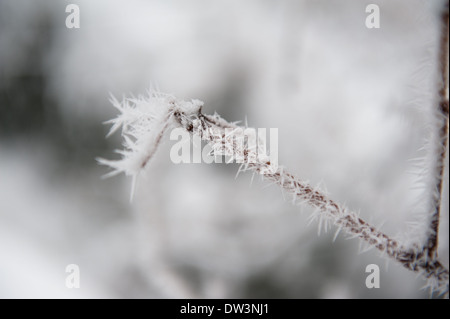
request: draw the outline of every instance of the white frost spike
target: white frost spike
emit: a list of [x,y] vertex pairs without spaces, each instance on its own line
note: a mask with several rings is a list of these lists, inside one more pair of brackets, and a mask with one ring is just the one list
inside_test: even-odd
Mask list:
[[109,160],[98,158],[97,160],[100,164],[109,166],[114,170],[103,177],[110,177],[123,172],[128,176],[132,176],[133,180],[131,197],[133,197],[136,181],[139,174],[147,165],[155,153],[166,131],[173,123],[173,113],[178,112],[186,116],[193,114],[198,113],[204,103],[196,99],[190,102],[179,100],[170,95],[150,91],[148,96],[139,96],[136,98],[124,98],[121,103],[113,96],[111,96],[111,102],[114,107],[118,109],[120,113],[115,119],[105,122],[107,124],[113,124],[107,136],[109,136],[121,128],[124,140],[123,145],[125,150],[117,150],[123,157],[119,160]]

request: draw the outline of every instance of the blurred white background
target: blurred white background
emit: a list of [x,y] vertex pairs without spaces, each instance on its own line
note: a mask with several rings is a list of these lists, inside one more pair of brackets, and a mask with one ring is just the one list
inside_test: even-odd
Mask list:
[[[139,298],[207,297],[212,298],[428,298],[428,293],[420,289],[426,282],[401,267],[379,256],[376,251],[361,252],[360,242],[339,235],[333,243],[334,231],[317,236],[317,223],[308,224],[311,208],[291,205],[277,188],[243,174],[235,180],[236,164],[171,164],[169,157],[170,142],[168,138],[139,182],[136,197],[129,204],[130,180],[123,177],[101,180],[107,169],[96,164],[95,157],[115,158],[114,149],[121,148],[120,134],[104,139],[109,128],[101,123],[117,114],[109,102],[109,92],[117,96],[144,93],[152,83],[182,99],[198,98],[205,102],[204,113],[218,113],[231,122],[247,118],[250,126],[279,128],[279,162],[296,175],[326,189],[331,197],[353,209],[385,232],[404,241],[421,239],[430,197],[429,152],[435,121],[439,11],[444,1],[395,0],[367,1],[352,0],[212,1],[203,0],[181,1],[97,1],[0,0],[0,297]],[[444,197],[440,235],[440,259],[448,266],[448,195]],[[368,290],[365,285],[365,266],[374,263],[381,267],[381,288]],[[365,8],[371,2],[380,6],[381,29],[367,29]],[[66,7],[71,2],[80,7],[81,28],[66,29]],[[67,264],[79,264],[81,276],[80,289],[66,289]],[[448,174],[444,192],[448,194]]]

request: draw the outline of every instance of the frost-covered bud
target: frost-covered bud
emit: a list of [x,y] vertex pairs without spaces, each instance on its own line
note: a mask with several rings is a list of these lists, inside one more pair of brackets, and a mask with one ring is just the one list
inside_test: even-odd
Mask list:
[[178,123],[186,128],[193,123],[191,117],[199,113],[204,103],[199,100],[185,101],[177,99],[170,95],[154,92],[150,92],[149,96],[140,96],[136,98],[125,98],[120,102],[114,97],[111,98],[111,103],[121,112],[116,118],[106,122],[112,125],[108,136],[112,134],[121,128],[124,140],[123,144],[124,150],[117,150],[115,151],[123,156],[118,160],[108,160],[101,158],[97,159],[100,164],[107,165],[114,169],[104,177],[113,176],[123,172],[128,176],[133,176],[133,187],[136,179],[139,174],[147,165],[153,156],[165,133],[169,127],[175,124],[173,117],[178,116]]

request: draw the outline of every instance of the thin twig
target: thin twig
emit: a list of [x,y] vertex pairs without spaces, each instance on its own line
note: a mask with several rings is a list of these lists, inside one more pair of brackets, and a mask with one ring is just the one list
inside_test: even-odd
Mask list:
[[436,161],[436,193],[433,194],[433,211],[430,220],[430,231],[426,246],[430,258],[437,258],[439,224],[441,205],[441,201],[443,189],[446,151],[448,142],[448,127],[449,103],[447,95],[448,83],[447,73],[448,69],[448,49],[449,13],[448,2],[441,15],[441,29],[439,55],[440,78],[438,85],[438,113],[440,126],[439,131]]
[[[279,186],[287,193],[292,195],[297,201],[305,203],[319,210],[319,218],[323,218],[351,236],[361,239],[412,271],[421,273],[428,281],[428,285],[434,290],[447,294],[448,290],[449,271],[435,258],[431,258],[421,246],[406,247],[361,219],[357,214],[331,199],[324,193],[297,178],[280,167],[274,168],[272,164],[268,161],[257,160],[256,162],[243,164],[245,170],[251,170],[260,174],[267,180]],[[199,109],[196,114],[187,115],[180,112],[175,112],[174,117],[177,123],[186,130],[198,135],[204,140],[210,143],[211,147],[221,155],[246,154],[246,158],[258,158],[256,154],[250,154],[256,149],[237,149],[241,144],[235,142],[234,137],[228,138],[226,129],[238,127],[228,122],[216,115],[212,116],[203,115]]]

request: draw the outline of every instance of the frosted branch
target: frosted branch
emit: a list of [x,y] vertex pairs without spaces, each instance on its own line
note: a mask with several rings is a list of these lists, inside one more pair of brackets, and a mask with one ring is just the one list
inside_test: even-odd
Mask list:
[[438,98],[439,98],[437,111],[438,135],[436,143],[436,148],[435,177],[436,175],[435,189],[432,200],[432,209],[429,227],[429,235],[426,246],[430,258],[435,258],[437,255],[438,237],[441,203],[445,170],[445,159],[448,142],[448,129],[449,111],[448,88],[448,79],[447,75],[448,69],[448,64],[449,10],[448,3],[441,14],[441,32],[440,39],[439,62],[439,74],[440,78],[438,82]]
[[[114,104],[122,112],[116,120],[111,121],[114,131],[122,126],[122,133],[125,138],[125,151],[121,151],[123,158],[118,161],[110,161],[99,159],[100,163],[108,165],[114,169],[113,174],[123,172],[136,178],[140,171],[145,168],[153,155],[165,132],[170,127],[181,127],[193,134],[197,135],[210,144],[216,155],[232,156],[236,154],[243,154],[244,160],[240,170],[248,170],[261,175],[264,179],[278,185],[284,192],[293,196],[294,202],[304,203],[318,210],[317,217],[323,222],[331,224],[352,237],[359,238],[401,264],[409,270],[420,273],[427,281],[427,285],[433,290],[441,293],[448,294],[448,286],[449,272],[437,259],[435,255],[430,255],[427,248],[416,245],[412,247],[406,247],[363,220],[356,214],[341,204],[329,198],[326,194],[294,176],[288,172],[282,167],[270,162],[269,157],[257,156],[257,147],[250,147],[246,144],[238,141],[243,135],[244,129],[233,123],[228,122],[216,114],[212,116],[201,113],[203,102],[196,100],[188,102],[176,99],[172,96],[152,93],[149,97],[137,99],[125,99],[121,104],[114,100]],[[230,129],[240,133],[229,135]],[[257,159],[252,161],[248,158]]]

